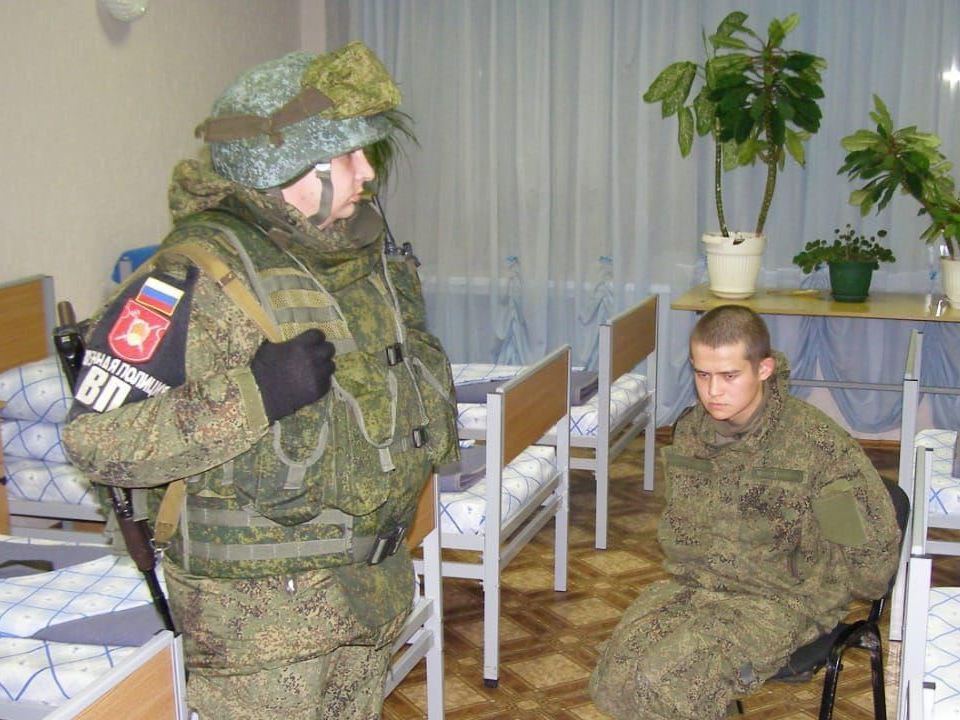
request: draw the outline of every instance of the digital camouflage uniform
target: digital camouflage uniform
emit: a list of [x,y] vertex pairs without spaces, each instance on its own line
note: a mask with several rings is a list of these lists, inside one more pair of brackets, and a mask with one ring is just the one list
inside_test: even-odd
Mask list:
[[728,423],[716,422],[699,403],[677,422],[672,446],[663,449],[666,480],[666,506],[657,533],[666,558],[665,567],[673,577],[646,588],[628,609],[602,651],[590,684],[597,707],[619,719],[707,720],[723,717],[730,701],[753,690],[782,667],[792,651],[835,626],[845,615],[851,598],[872,599],[883,595],[896,568],[900,535],[887,489],[856,441],[819,410],[787,394],[788,366],[785,357],[776,353],[777,371],[764,384],[764,403],[740,434],[731,434]]
[[[433,464],[456,457],[454,404],[449,365],[438,341],[426,331],[423,301],[414,265],[404,256],[384,254],[384,221],[368,202],[359,203],[355,215],[322,231],[278,195],[251,188],[276,185],[304,167],[286,166],[282,149],[318,153],[299,125],[314,133],[331,129],[311,117],[286,130],[284,145],[262,145],[265,162],[251,168],[214,148],[213,159],[226,167],[218,175],[207,161],[184,160],[174,171],[169,202],[176,226],[148,271],[134,276],[95,318],[65,439],[75,464],[101,483],[149,489],[154,512],[166,484],[185,477],[187,492],[177,532],[166,549],[163,566],[172,612],[184,635],[188,674],[188,703],[203,718],[366,719],[379,717],[390,645],[411,607],[413,590],[412,563],[395,530],[408,524]],[[250,364],[265,334],[210,276],[177,250],[189,243],[220,259],[259,300],[285,341],[315,326],[337,347],[331,392],[270,425]],[[335,137],[320,155],[341,154],[384,136],[384,126],[375,115],[371,122],[335,125],[349,138]],[[279,61],[284,68],[314,71],[313,57],[300,52]],[[245,78],[246,89],[273,81],[274,65]],[[391,547],[378,564],[367,564],[378,535]],[[225,149],[246,157],[234,142]]]

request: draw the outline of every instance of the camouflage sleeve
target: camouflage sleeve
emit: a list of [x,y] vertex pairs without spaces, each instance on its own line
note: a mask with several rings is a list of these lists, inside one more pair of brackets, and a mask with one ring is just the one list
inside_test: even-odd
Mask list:
[[[102,311],[88,334],[84,366],[79,378],[75,402],[63,436],[71,459],[80,469],[99,482],[130,487],[154,486],[198,473],[221,464],[252,446],[266,431],[268,423],[258,389],[248,363],[263,337],[210,279],[193,271],[175,267],[137,277]],[[159,282],[160,296],[182,287],[185,293],[169,316],[159,315],[172,323],[161,338],[135,333],[129,315],[155,322],[154,316],[145,316],[141,309],[149,281]],[[178,321],[185,326],[180,341],[175,331]],[[125,381],[131,381],[134,389],[117,391]],[[145,376],[156,382],[132,382]]]
[[845,565],[849,591],[856,597],[874,599],[884,594],[896,569],[899,555],[900,533],[892,501],[883,481],[866,455],[852,437],[838,438],[836,455],[821,465],[823,469],[817,485],[818,491],[811,504],[822,538],[833,546]]

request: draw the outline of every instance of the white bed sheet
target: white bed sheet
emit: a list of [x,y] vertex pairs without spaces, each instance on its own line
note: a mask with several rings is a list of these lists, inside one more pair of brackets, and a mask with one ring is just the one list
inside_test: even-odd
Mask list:
[[[615,380],[611,388],[611,425],[616,426],[624,417],[629,410],[648,396],[647,378],[641,374],[628,373]],[[524,366],[469,363],[452,365],[454,385],[463,385],[498,380],[509,380],[523,370]],[[599,395],[595,394],[585,404],[570,407],[571,437],[596,437],[599,429],[599,413],[598,409]],[[486,405],[482,403],[458,403],[458,429],[480,432],[486,429]]]

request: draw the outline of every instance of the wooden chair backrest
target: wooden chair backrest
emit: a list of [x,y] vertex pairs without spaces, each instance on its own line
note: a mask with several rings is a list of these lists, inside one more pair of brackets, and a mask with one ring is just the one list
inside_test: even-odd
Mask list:
[[25,363],[41,359],[52,353],[51,333],[54,325],[54,299],[52,278],[48,276],[34,276],[0,285],[0,372]]
[[565,345],[496,390],[503,398],[503,465],[509,463],[521,452],[544,436],[569,412],[570,347]]
[[631,370],[655,350],[657,334],[657,316],[658,296],[652,295],[648,299],[616,316],[609,321],[611,329],[611,380],[615,380],[625,373]]
[[418,547],[425,537],[436,527],[437,519],[435,513],[435,487],[437,479],[435,474],[431,474],[430,479],[421,492],[414,518],[406,535],[405,541],[409,549],[413,550]]

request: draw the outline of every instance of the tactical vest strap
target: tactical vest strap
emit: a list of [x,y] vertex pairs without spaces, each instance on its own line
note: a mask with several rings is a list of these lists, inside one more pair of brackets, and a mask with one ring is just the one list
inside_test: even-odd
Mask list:
[[[187,517],[191,523],[209,526],[240,528],[252,528],[279,527],[277,523],[263,516],[257,512],[243,509],[233,510],[193,507],[188,504]],[[335,525],[342,527],[346,530],[352,529],[353,517],[335,509],[325,509],[317,517],[300,524],[304,526],[320,524]]]
[[254,561],[279,560],[329,555],[349,554],[351,562],[360,562],[366,560],[377,541],[377,536],[367,537],[336,538],[282,543],[248,544],[233,544],[229,545],[192,540],[190,544],[191,558],[209,561]]
[[158,510],[154,530],[154,539],[157,544],[166,544],[172,538],[176,531],[186,492],[186,485],[184,480],[178,480],[170,483],[165,491]]
[[170,255],[180,255],[189,259],[212,278],[230,299],[245,312],[248,317],[254,322],[267,338],[273,342],[281,342],[283,339],[279,329],[265,311],[255,296],[237,277],[227,264],[210,251],[195,243],[187,241],[160,252]]

